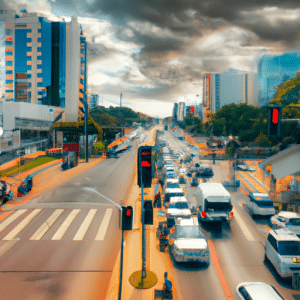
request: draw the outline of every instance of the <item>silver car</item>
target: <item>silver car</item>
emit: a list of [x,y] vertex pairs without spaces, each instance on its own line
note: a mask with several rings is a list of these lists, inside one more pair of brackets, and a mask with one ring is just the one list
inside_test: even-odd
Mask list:
[[300,236],[300,216],[299,214],[295,212],[285,211],[281,211],[276,215],[271,217],[270,222],[271,220],[271,227],[275,229],[278,228],[285,228],[292,232],[294,232],[299,238]]
[[173,256],[176,262],[180,262],[203,263],[209,265],[209,249],[206,237],[204,235],[201,230],[199,225],[183,225],[175,224],[170,231],[169,245],[169,249]]

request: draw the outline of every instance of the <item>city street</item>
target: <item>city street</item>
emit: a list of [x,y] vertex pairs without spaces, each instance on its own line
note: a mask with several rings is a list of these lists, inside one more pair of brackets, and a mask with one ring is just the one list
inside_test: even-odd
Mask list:
[[[133,149],[117,159],[107,159],[77,175],[73,176],[52,188],[47,190],[24,204],[16,207],[0,224],[0,259],[1,263],[0,276],[2,282],[0,290],[2,299],[103,299],[109,284],[116,258],[120,249],[121,235],[119,228],[119,210],[107,200],[94,193],[84,190],[83,187],[91,187],[118,204],[124,204],[131,187],[134,168],[135,153]],[[47,186],[47,177],[55,174],[57,166],[42,173],[39,178]]]

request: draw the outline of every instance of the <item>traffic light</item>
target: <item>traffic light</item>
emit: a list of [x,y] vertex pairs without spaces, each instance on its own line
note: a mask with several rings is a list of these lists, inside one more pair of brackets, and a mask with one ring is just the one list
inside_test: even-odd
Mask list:
[[140,146],[138,150],[138,167],[137,165],[138,173],[138,184],[140,188],[142,184],[142,182],[145,188],[151,187],[152,183],[152,147],[150,146]]
[[144,207],[143,211],[144,215],[144,224],[149,225],[153,225],[153,211],[152,200],[145,200],[144,203]]
[[275,106],[277,107],[271,106],[273,107],[268,107],[268,135],[280,135],[280,131],[281,115],[281,106]]
[[122,211],[121,228],[123,230],[132,230],[133,216],[133,210],[132,206],[126,206],[128,207],[122,206]]

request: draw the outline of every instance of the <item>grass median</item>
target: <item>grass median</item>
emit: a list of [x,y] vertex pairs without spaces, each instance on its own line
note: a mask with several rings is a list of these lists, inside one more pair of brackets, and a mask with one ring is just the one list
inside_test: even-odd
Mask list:
[[12,167],[6,170],[1,171],[0,174],[2,176],[12,176],[21,172],[29,170],[52,161],[57,160],[57,157],[51,157],[45,156],[43,157],[39,157],[36,159],[25,163],[25,164]]

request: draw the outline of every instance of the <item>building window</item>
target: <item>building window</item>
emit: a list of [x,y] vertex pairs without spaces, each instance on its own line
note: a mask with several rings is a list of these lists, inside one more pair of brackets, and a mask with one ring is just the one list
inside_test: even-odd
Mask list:
[[13,41],[5,41],[5,45],[8,46],[12,46],[13,45]]
[[6,51],[6,55],[9,56],[13,56],[13,52]]
[[37,69],[42,69],[42,65],[40,64],[38,64],[37,67]]
[[26,59],[27,61],[31,61],[32,59],[32,57],[31,56],[27,56]]
[[43,76],[43,74],[42,73],[38,73],[37,76],[37,78],[42,78]]
[[13,66],[13,61],[6,61],[6,65],[9,66]]
[[37,82],[37,86],[39,87],[43,87],[43,82]]
[[11,70],[6,70],[6,74],[13,74],[13,71]]
[[30,79],[32,76],[32,74],[27,74],[27,78]]
[[12,34],[12,30],[10,29],[5,29],[5,34],[7,35],[11,35]]

